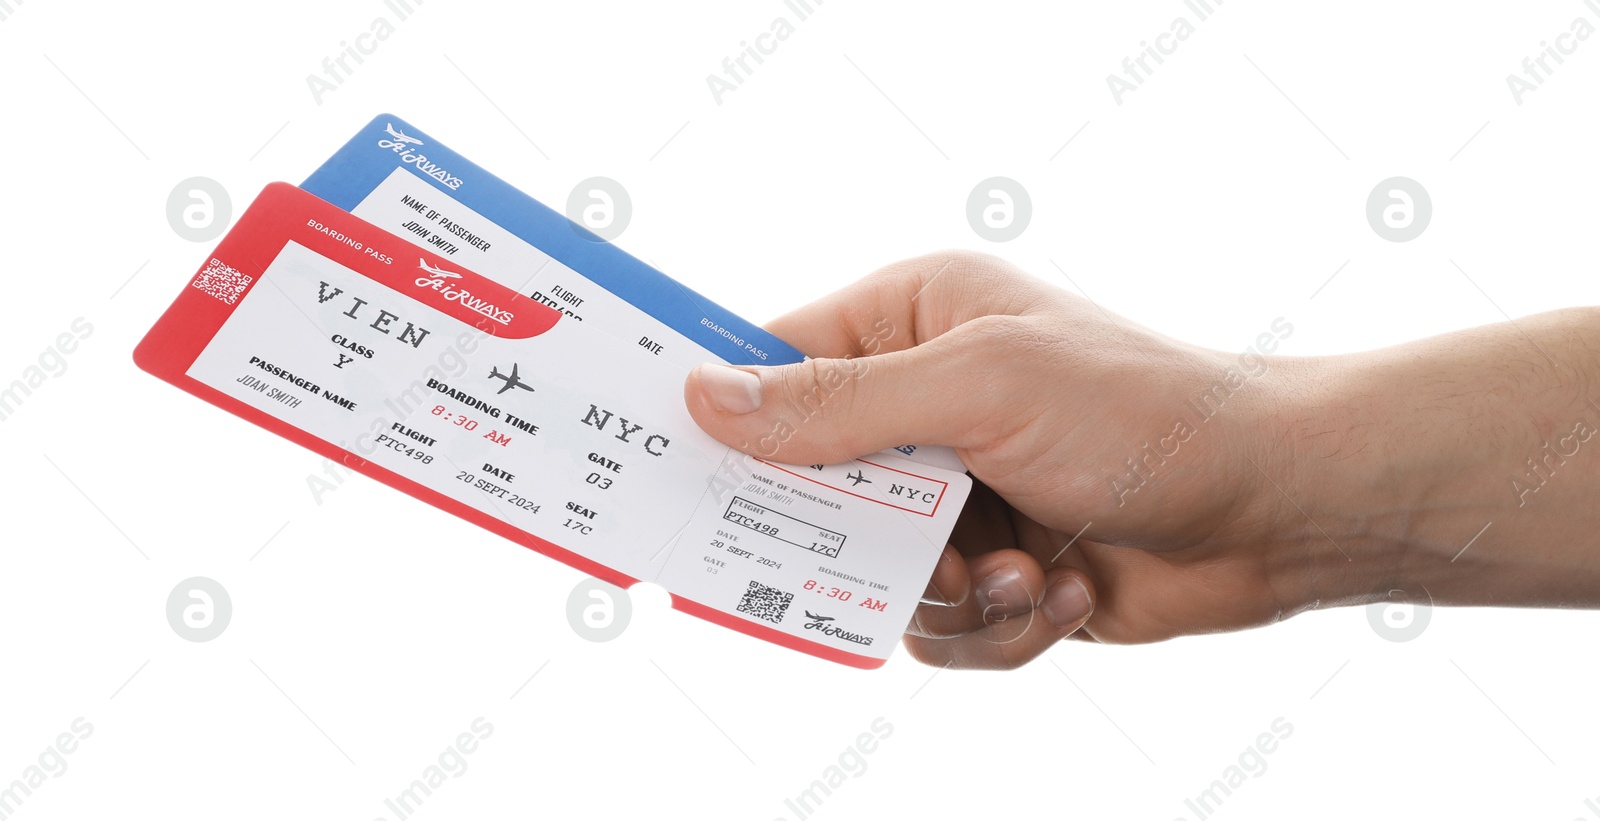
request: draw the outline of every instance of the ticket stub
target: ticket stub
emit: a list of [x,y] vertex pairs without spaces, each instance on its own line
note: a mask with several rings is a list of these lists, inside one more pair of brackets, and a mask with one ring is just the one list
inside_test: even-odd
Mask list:
[[[802,352],[688,288],[474,164],[408,122],[391,115],[380,115],[363,128],[303,184],[304,189],[371,223],[593,327],[652,350],[657,355],[692,364],[715,360],[746,365],[775,365],[803,361]],[[893,449],[906,458],[954,470],[966,469],[951,448],[907,445]]]
[[[466,520],[621,587],[652,580],[670,591],[675,608],[774,643],[851,666],[879,667],[899,642],[970,489],[967,475],[882,453],[839,465],[787,466],[747,456],[710,439],[688,416],[681,389],[694,358],[669,358],[481,276],[450,259],[421,249],[293,186],[277,183],[264,190],[134,352],[139,367],[217,406]],[[672,330],[658,322],[641,333],[664,340]]]

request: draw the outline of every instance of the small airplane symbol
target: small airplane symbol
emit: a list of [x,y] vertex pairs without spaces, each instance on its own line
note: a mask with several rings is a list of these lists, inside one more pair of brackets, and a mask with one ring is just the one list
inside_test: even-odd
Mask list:
[[814,621],[830,621],[835,620],[834,617],[823,616],[811,613],[808,609],[805,612],[806,616]]
[[859,470],[854,473],[848,474],[846,478],[853,480],[853,487],[858,486],[863,483],[872,483],[872,480],[866,478]]
[[498,390],[496,395],[502,394],[508,391],[514,387],[534,392],[534,388],[523,383],[518,374],[518,365],[514,363],[510,375],[501,374],[496,367],[492,366],[489,378],[497,378],[505,381],[505,384]]
[[423,145],[422,141],[416,138],[410,137],[399,131],[391,124],[386,124],[386,130],[397,142]]
[[441,278],[461,278],[461,273],[452,272],[431,266],[424,260],[419,259],[419,267],[436,277]]

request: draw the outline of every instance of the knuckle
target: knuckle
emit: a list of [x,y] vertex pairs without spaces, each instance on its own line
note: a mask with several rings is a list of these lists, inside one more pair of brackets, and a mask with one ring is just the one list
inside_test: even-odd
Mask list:
[[784,370],[781,385],[781,392],[786,401],[786,406],[805,421],[819,416],[826,417],[838,414],[840,404],[847,404],[852,384],[858,368],[854,360],[819,358],[804,361]]
[[959,285],[964,289],[971,287],[1010,285],[1018,281],[1020,271],[1003,259],[986,253],[965,249],[948,249],[924,254],[889,265],[875,272],[873,278],[894,282],[910,281],[915,290],[920,290],[936,279],[947,280],[946,285]]
[[966,249],[947,249],[919,256],[917,260],[921,265],[938,267],[948,263],[953,273],[976,275],[1004,274],[1009,275],[1015,273],[1015,269],[1008,261],[988,253]]
[[973,287],[989,291],[1006,292],[1035,281],[1019,268],[1007,260],[984,252],[961,251],[950,253],[946,258],[949,263],[949,273]]

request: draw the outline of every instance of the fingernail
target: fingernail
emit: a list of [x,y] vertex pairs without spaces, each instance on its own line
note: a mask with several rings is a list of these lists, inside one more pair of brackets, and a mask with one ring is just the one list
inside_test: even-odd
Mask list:
[[1032,605],[1031,599],[1022,583],[1021,573],[1014,567],[1006,566],[992,572],[979,581],[976,587],[977,602],[986,620],[1027,611]]
[[758,410],[762,403],[760,378],[751,373],[722,365],[707,363],[697,367],[701,383],[715,408],[721,412],[733,414],[746,414]]
[[1081,581],[1074,576],[1069,576],[1055,584],[1046,591],[1042,607],[1047,618],[1058,630],[1079,622],[1091,614],[1093,605],[1088,590]]

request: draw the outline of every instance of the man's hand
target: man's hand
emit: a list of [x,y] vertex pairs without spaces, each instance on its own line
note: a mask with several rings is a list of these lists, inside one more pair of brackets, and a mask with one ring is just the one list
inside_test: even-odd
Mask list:
[[[1533,604],[1577,598],[1600,602],[1593,550],[1564,553],[1558,568],[1537,567],[1516,596],[1466,580],[1472,562],[1449,571],[1437,556],[1519,501],[1505,485],[1523,453],[1534,454],[1542,436],[1561,435],[1582,413],[1600,430],[1600,408],[1583,404],[1600,342],[1592,313],[1467,332],[1471,346],[1452,336],[1374,354],[1316,360],[1213,352],[1163,337],[982,255],[954,251],[899,263],[772,323],[769,330],[815,358],[804,364],[763,368],[699,367],[685,385],[689,411],[710,436],[746,452],[794,464],[835,463],[905,443],[953,446],[978,481],[905,639],[913,655],[929,664],[997,668],[1021,666],[1069,635],[1107,642],[1139,642],[1267,624],[1317,606],[1380,600],[1395,584],[1434,583],[1448,600]],[[1568,492],[1589,491],[1591,520],[1600,452],[1569,468]],[[1293,328],[1279,320],[1264,335],[1268,351]],[[1553,360],[1544,366],[1525,332],[1540,335]],[[1498,433],[1489,443],[1462,440],[1469,430]],[[1493,540],[1473,546],[1485,558],[1494,555]],[[1552,534],[1577,528],[1572,514]]]

